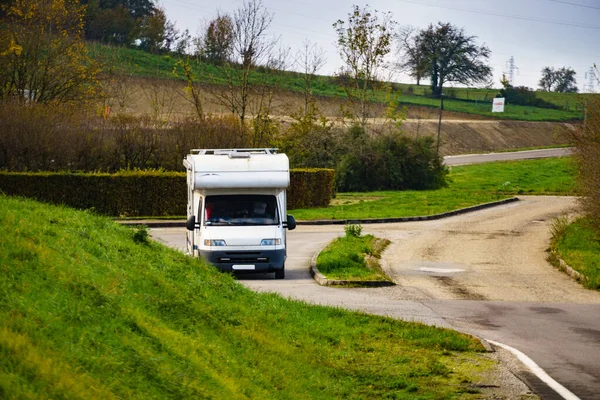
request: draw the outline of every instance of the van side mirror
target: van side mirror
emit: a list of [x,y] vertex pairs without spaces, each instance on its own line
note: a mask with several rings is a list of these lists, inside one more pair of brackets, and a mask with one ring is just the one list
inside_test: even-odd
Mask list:
[[186,226],[187,230],[191,231],[195,231],[194,230],[196,226],[196,219],[195,215],[191,215],[187,220],[186,222]]
[[288,214],[287,217],[287,228],[288,230],[292,230],[296,228],[296,222],[295,218],[291,215]]

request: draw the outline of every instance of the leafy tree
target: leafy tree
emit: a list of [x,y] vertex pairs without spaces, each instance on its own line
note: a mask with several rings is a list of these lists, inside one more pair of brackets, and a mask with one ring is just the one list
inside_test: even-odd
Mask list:
[[82,4],[87,5],[85,16],[85,23],[84,27],[86,40],[96,40],[104,42],[130,46],[138,39],[141,32],[140,27],[143,21],[154,13],[155,7],[154,0],[81,0]]
[[344,65],[340,73],[347,95],[352,107],[353,116],[365,130],[367,119],[370,115],[370,107],[381,70],[385,65],[384,60],[391,49],[392,30],[395,23],[391,18],[391,12],[380,14],[376,9],[373,13],[368,7],[362,9],[354,4],[352,12],[348,14],[347,21],[338,20],[333,26],[338,36],[337,46]]
[[400,53],[400,57],[402,61],[397,64],[398,68],[402,71],[406,71],[411,77],[415,78],[419,87],[421,79],[427,77],[428,71],[427,59],[422,51],[420,39],[421,39],[414,27],[402,27],[395,36]]
[[178,38],[178,32],[173,23],[167,19],[164,9],[159,7],[154,9],[153,13],[148,17],[144,19],[141,29],[140,39],[141,39],[139,47],[144,50],[156,54],[169,51]]
[[209,22],[204,36],[203,47],[201,52],[204,59],[210,63],[217,65],[223,65],[231,58],[233,47],[233,19],[228,15],[222,15],[218,14],[216,18]]
[[576,85],[576,79],[575,77],[576,73],[572,68],[563,67],[559,69],[555,69],[547,66],[542,69],[542,77],[538,83],[540,90],[550,92],[559,92],[566,93],[564,92],[575,93],[579,91]]
[[464,31],[448,23],[440,23],[436,25],[430,24],[428,28],[421,31],[417,37],[418,48],[424,60],[423,64],[417,65],[427,67],[427,75],[431,81],[432,95],[441,95],[445,83],[454,82],[466,85],[485,83],[491,75],[491,69],[486,63],[490,55],[490,49],[484,45],[478,46],[475,42],[476,36],[467,36]]
[[13,97],[23,100],[47,103],[52,101],[63,102],[81,101],[92,97],[97,87],[96,77],[99,71],[96,65],[88,55],[85,45],[82,39],[84,7],[80,5],[78,0],[16,0],[13,5],[5,8],[6,17],[0,21],[0,98]]

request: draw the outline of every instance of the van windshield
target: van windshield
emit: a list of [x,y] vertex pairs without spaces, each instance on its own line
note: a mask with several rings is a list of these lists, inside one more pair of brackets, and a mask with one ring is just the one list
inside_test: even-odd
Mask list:
[[279,220],[277,210],[276,196],[270,195],[214,195],[216,196],[206,196],[204,210],[204,225],[210,226],[227,225],[279,225]]

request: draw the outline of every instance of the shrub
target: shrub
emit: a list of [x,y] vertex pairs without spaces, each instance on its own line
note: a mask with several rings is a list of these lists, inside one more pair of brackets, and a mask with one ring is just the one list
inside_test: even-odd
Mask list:
[[358,238],[361,236],[362,230],[362,226],[359,224],[346,224],[344,228],[346,238],[354,237]]
[[[0,169],[15,171],[97,171],[114,172],[124,169],[163,169],[173,171],[183,171],[182,160],[193,148],[224,148],[249,147],[253,140],[251,131],[246,127],[242,127],[237,119],[232,116],[216,117],[207,115],[204,119],[186,118],[167,124],[160,123],[147,116],[118,115],[107,119],[100,118],[88,112],[65,105],[47,104],[24,104],[4,100],[0,105]],[[268,147],[272,143],[261,143]]]
[[306,112],[302,111],[292,114],[293,120],[285,133],[278,139],[277,144],[281,151],[287,154],[290,160],[290,165],[296,168],[333,168],[337,161],[341,148],[340,144],[341,140],[333,128],[333,124],[326,119],[320,112],[314,102],[310,102]]
[[443,164],[443,160],[435,150],[433,138],[428,136],[413,138],[397,132],[373,138],[365,138],[365,145],[358,151],[348,154],[341,159],[336,172],[337,190],[342,191],[408,190],[435,189],[446,185],[447,168]]
[[287,205],[289,209],[323,207],[328,206],[333,196],[334,180],[335,171],[331,169],[291,169],[290,185],[287,196]]
[[[186,214],[187,186],[185,173],[151,170],[139,171],[122,171],[115,174],[101,173],[74,173],[66,172],[18,173],[0,172],[0,191],[8,195],[28,197],[53,204],[62,204],[80,209],[90,209],[102,215],[127,217],[144,216],[182,216]],[[333,184],[333,170],[315,170],[291,170],[291,184],[288,194],[288,208],[326,207],[331,200]]]
[[81,209],[91,209],[100,214],[115,216],[154,216],[185,215],[187,194],[185,173],[154,171],[122,171],[116,174],[98,173],[0,173],[0,190],[6,194],[28,197],[53,204],[62,204]]

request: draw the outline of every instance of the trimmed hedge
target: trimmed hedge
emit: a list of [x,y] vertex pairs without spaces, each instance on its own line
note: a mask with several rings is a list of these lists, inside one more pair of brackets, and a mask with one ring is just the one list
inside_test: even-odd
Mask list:
[[[114,174],[102,173],[73,173],[69,172],[55,173],[48,172],[34,173],[20,173],[0,172],[0,192],[8,195],[28,197],[53,204],[61,204],[80,209],[90,209],[100,214],[119,217],[156,216],[182,216],[186,214],[187,190],[185,173],[177,172],[166,172],[151,170],[140,170],[136,171],[122,171]],[[301,208],[320,207],[328,205],[332,195],[334,170],[291,170],[291,186],[298,185],[288,191],[288,208]]]
[[0,190],[8,195],[23,196],[54,204],[62,204],[80,209],[91,209],[100,214],[112,216],[150,216],[185,215],[187,196],[185,173],[153,171],[123,171],[114,174],[102,173],[52,173],[48,172],[36,173],[14,173],[0,172]]
[[287,195],[288,209],[310,208],[327,207],[329,204],[333,195],[335,170],[331,169],[316,169],[291,169],[290,186]]

